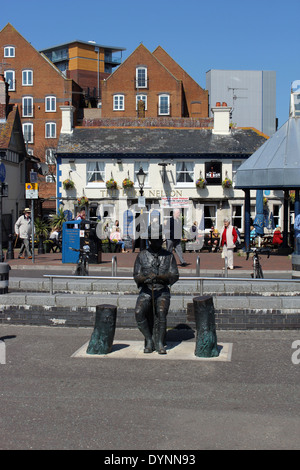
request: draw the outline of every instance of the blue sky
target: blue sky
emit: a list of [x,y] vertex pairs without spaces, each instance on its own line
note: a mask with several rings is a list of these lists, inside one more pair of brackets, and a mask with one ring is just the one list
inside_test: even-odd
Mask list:
[[241,0],[215,0],[211,2],[200,0],[153,0],[149,1],[133,0],[53,0],[49,2],[38,0],[16,0],[12,2],[1,2],[0,30],[9,22],[38,50],[75,39],[93,40],[100,44],[121,46],[127,49],[123,54],[124,59],[142,42],[151,52],[160,44],[204,89],[206,82],[206,72],[210,69],[255,70],[276,70],[277,94],[277,114],[280,128],[288,118],[290,89],[291,82],[300,78],[300,60],[296,53],[299,44],[298,19],[298,2],[287,0],[252,0],[248,2]]

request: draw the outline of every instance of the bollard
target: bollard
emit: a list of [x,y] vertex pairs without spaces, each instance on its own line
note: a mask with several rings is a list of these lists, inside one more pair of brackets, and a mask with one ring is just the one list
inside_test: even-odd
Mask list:
[[0,263],[0,294],[4,294],[8,293],[9,275],[10,266],[6,263],[2,263],[4,262]]
[[0,340],[0,364],[6,364],[6,346],[4,341]]
[[194,310],[197,334],[196,335],[196,339],[195,356],[200,357],[215,357],[219,356],[219,351],[217,345],[217,339],[215,323],[215,314],[212,296],[198,296],[193,299]]
[[226,277],[228,277],[228,258],[229,257],[225,256],[224,261],[224,277],[228,278]]
[[197,256],[196,263],[196,277],[200,277],[200,256]]
[[112,258],[112,277],[116,277],[117,275],[117,258],[118,257],[114,256]]
[[113,343],[116,325],[117,307],[113,305],[104,304],[96,306],[96,316],[94,330],[91,337],[87,350],[87,354],[107,354],[111,351]]
[[14,259],[13,239],[13,234],[9,234],[8,239],[8,247],[6,255],[6,259]]

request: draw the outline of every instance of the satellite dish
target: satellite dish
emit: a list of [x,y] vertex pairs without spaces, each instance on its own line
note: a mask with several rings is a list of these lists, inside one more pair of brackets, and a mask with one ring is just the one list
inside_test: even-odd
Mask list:
[[39,173],[44,176],[48,174],[49,170],[49,168],[47,164],[45,163],[38,163],[37,165],[38,169],[38,173]]

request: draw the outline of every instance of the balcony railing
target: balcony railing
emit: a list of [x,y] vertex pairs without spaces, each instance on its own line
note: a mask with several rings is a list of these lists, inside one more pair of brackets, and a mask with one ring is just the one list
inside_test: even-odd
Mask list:
[[105,63],[113,65],[120,65],[122,62],[122,58],[120,57],[114,57],[106,55],[104,59]]

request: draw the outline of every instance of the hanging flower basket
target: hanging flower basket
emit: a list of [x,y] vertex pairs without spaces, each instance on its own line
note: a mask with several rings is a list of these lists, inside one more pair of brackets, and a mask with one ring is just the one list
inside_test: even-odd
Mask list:
[[75,187],[75,183],[71,180],[69,179],[67,179],[63,181],[63,188],[66,190],[73,189]]
[[295,190],[291,190],[289,193],[289,198],[291,203],[294,203],[295,201]]
[[228,189],[226,188],[231,188],[232,186],[232,182],[229,178],[225,178],[225,180],[223,180],[222,185],[223,188]]
[[77,201],[79,206],[84,206],[88,204],[89,202],[87,197],[83,196],[77,199]]
[[129,179],[130,178],[126,178],[124,179],[122,184],[124,189],[131,188],[134,186],[134,182]]
[[206,187],[207,181],[205,179],[201,178],[199,178],[196,182],[196,187],[200,189],[202,189]]
[[109,189],[116,189],[118,188],[117,183],[112,177],[110,180],[106,181],[106,188]]

